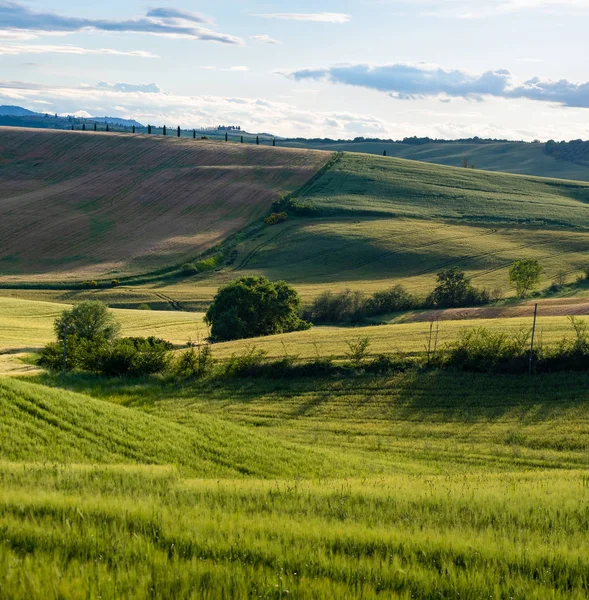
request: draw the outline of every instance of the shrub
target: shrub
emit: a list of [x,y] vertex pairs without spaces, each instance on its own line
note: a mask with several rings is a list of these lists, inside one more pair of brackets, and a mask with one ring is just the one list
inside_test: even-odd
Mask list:
[[120,281],[118,279],[115,279],[111,280],[111,285],[112,287],[116,287],[120,285]]
[[381,375],[403,372],[413,366],[413,362],[403,355],[399,354],[388,355],[386,354],[380,354],[370,362],[364,366],[365,372]]
[[226,363],[224,371],[226,376],[254,376],[258,374],[260,368],[265,362],[267,358],[267,352],[258,348],[254,345],[249,347],[241,354],[232,354]]
[[369,316],[376,316],[417,308],[419,304],[418,300],[401,285],[397,285],[388,290],[375,292],[370,299],[367,300],[366,307],[366,311]]
[[194,345],[192,343],[188,349],[180,355],[175,366],[175,370],[178,375],[186,377],[203,377],[210,373],[214,367],[215,361],[213,357],[212,348],[210,344],[201,344]]
[[98,285],[97,281],[93,280],[87,280],[83,282],[82,281],[82,285],[87,288],[96,288],[99,286]]
[[152,310],[150,305],[146,303],[142,303],[137,306],[137,310]]
[[337,292],[326,291],[316,298],[310,308],[309,317],[314,323],[354,323],[361,322],[367,315],[367,309],[365,296],[361,292],[348,290]]
[[589,331],[586,321],[574,317],[568,317],[575,334],[573,339],[565,339],[560,342],[554,350],[548,352],[542,364],[542,369],[548,371],[575,370],[589,370]]
[[306,329],[311,326],[300,319],[298,313],[301,303],[297,292],[283,281],[271,282],[264,277],[243,277],[220,289],[214,299],[206,314],[205,320],[211,327],[212,339],[221,341],[268,335]]
[[265,218],[264,221],[267,225],[273,225],[281,223],[289,219],[287,212],[281,212],[279,213],[273,212],[270,216]]
[[[446,367],[456,368],[461,370],[490,373],[513,373],[524,372],[528,369],[529,353],[531,330],[523,328],[511,335],[501,332],[494,332],[484,327],[461,330],[458,341],[452,344],[441,353],[441,364]],[[534,355],[535,360],[539,359],[539,349],[537,348]]]
[[472,286],[464,271],[456,267],[444,270],[437,274],[437,285],[428,297],[426,301],[426,305],[436,308],[455,308],[467,306],[474,306],[488,303],[490,300],[490,292],[484,289],[478,289]]
[[348,352],[346,352],[346,356],[354,368],[359,368],[364,360],[367,356],[370,345],[370,341],[368,337],[360,337],[356,340],[350,341],[347,342]]
[[147,338],[121,338],[110,344],[95,345],[92,350],[84,359],[86,369],[93,372],[112,377],[121,376],[141,376],[165,372],[170,364],[170,351],[174,346],[168,342],[154,337]]
[[194,264],[190,263],[184,263],[182,266],[181,270],[183,275],[188,276],[194,275],[198,273],[199,271],[197,267]]

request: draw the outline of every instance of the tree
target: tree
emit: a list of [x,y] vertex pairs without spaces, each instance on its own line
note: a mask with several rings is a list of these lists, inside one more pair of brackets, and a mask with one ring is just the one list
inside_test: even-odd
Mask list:
[[104,303],[99,301],[85,301],[69,310],[65,310],[55,321],[54,328],[58,341],[63,342],[67,330],[67,335],[69,339],[86,340],[93,342],[112,342],[118,335],[120,327],[113,315]]
[[540,278],[542,271],[542,267],[536,259],[521,259],[513,263],[510,269],[509,274],[510,283],[516,288],[516,293],[519,298],[523,298],[535,287],[540,283]]
[[177,137],[180,138],[181,136],[181,129],[179,125],[177,128]]
[[483,290],[478,290],[472,286],[469,278],[467,278],[465,272],[455,266],[454,268],[444,270],[437,274],[437,285],[428,298],[427,303],[440,308],[453,308],[484,303],[487,299],[488,294]]
[[230,283],[219,290],[205,316],[205,321],[211,328],[211,336],[214,340],[221,341],[261,336],[294,331],[308,328],[309,324],[303,321],[298,314],[301,302],[297,292],[284,281],[270,282],[266,277],[243,277]]

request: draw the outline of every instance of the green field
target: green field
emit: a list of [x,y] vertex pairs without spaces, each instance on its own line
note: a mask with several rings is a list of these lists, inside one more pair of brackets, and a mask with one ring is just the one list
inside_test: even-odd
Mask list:
[[458,167],[462,165],[464,159],[468,160],[469,166],[474,164],[477,169],[543,177],[589,181],[589,167],[566,160],[559,160],[546,153],[544,143],[501,142],[487,143],[470,143],[466,142],[446,143],[433,142],[422,145],[390,142],[347,142],[334,143],[286,141],[279,144],[286,147],[317,149],[332,151],[365,153],[382,156],[385,149],[388,156],[448,166]]
[[41,379],[42,383],[73,388],[76,393],[48,389],[36,383],[3,380],[0,385],[3,461],[0,465],[0,520],[3,533],[0,554],[4,598],[148,598],[289,597],[312,598],[441,597],[584,598],[589,588],[588,483],[589,418],[586,376],[550,376],[532,380],[516,377],[489,377],[410,373],[390,378],[355,378],[339,381],[234,381],[186,385],[71,378],[67,380]]

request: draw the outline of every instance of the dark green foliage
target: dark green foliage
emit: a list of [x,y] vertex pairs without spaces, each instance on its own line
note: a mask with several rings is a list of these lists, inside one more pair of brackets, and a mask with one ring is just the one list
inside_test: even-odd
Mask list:
[[116,287],[120,285],[120,281],[118,279],[115,279],[111,280],[111,285],[114,287]]
[[287,220],[288,220],[288,214],[285,212],[277,213],[273,212],[270,216],[265,218],[264,221],[267,225],[273,225],[278,224]]
[[360,323],[368,317],[378,316],[420,307],[420,301],[399,284],[388,290],[377,292],[367,298],[362,292],[347,290],[336,292],[326,291],[314,300],[309,310],[309,318],[313,323],[348,324]]
[[542,268],[538,261],[534,259],[522,259],[513,263],[509,272],[510,283],[516,288],[517,297],[524,298],[539,284]]
[[250,346],[241,354],[233,354],[225,364],[224,374],[228,376],[254,376],[259,374],[259,370],[266,361],[267,357],[267,352],[263,350],[259,349],[255,346]]
[[55,322],[54,327],[58,342],[64,339],[66,327],[68,338],[75,338],[79,340],[87,340],[96,342],[101,341],[108,342],[113,340],[118,334],[120,327],[106,305],[102,302],[98,301],[86,301],[77,305],[72,309],[64,311]]
[[194,264],[190,263],[186,263],[182,265],[182,274],[186,276],[189,276],[194,275],[198,273],[198,269]]
[[[484,327],[478,327],[463,330],[458,341],[437,356],[441,366],[467,371],[494,373],[526,373],[528,368],[531,330],[522,329],[511,335],[500,332],[494,332]],[[538,359],[537,351],[534,358]]]
[[203,377],[212,372],[215,362],[213,356],[211,344],[191,344],[189,348],[181,354],[176,363],[175,368],[176,373],[182,377]]
[[366,301],[365,296],[360,292],[347,289],[341,292],[335,292],[327,291],[323,293],[314,300],[310,310],[309,316],[312,322],[332,324],[359,323],[367,316]]
[[294,331],[308,328],[309,324],[302,321],[298,314],[301,302],[297,292],[284,281],[271,282],[264,277],[243,277],[223,287],[219,290],[207,312],[205,320],[211,327],[211,335],[214,340],[222,341],[269,335]]
[[419,300],[405,289],[402,285],[399,284],[387,290],[375,292],[368,300],[366,309],[369,316],[376,316],[413,309],[419,307]]
[[361,337],[356,340],[347,341],[348,351],[346,355],[353,367],[358,368],[360,367],[367,356],[370,345],[370,341],[369,337]]
[[542,370],[547,371],[560,371],[569,370],[574,371],[589,370],[589,330],[586,322],[575,317],[569,317],[575,336],[571,339],[564,339],[554,350],[547,352],[542,362]]
[[545,153],[558,159],[563,160],[582,165],[589,165],[589,142],[578,139],[576,140],[557,142],[553,140],[548,141],[545,146]]
[[436,308],[452,308],[470,306],[474,306],[488,303],[490,299],[490,295],[488,291],[484,290],[480,290],[472,286],[470,280],[461,269],[455,267],[453,268],[444,270],[437,274],[437,285],[426,301],[426,305]]
[[89,371],[110,377],[125,376],[143,376],[166,371],[170,363],[170,351],[174,347],[170,343],[152,336],[148,338],[121,338],[110,344],[94,345],[88,349],[83,359],[82,367]]

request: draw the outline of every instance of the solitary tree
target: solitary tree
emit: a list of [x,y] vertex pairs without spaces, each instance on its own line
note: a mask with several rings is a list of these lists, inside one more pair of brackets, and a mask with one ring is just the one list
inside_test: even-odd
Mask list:
[[97,124],[95,121],[94,126],[94,130],[96,133],[97,129]]
[[228,142],[228,132],[226,132],[225,135],[225,141]]
[[456,267],[444,270],[437,274],[437,284],[433,291],[428,298],[428,303],[441,308],[452,308],[459,307],[471,304],[480,304],[482,301],[482,295],[477,289],[472,286],[470,280],[461,269]]
[[106,123],[106,132],[109,132],[109,125],[110,124]]
[[112,342],[119,333],[119,326],[114,317],[103,302],[97,301],[85,301],[68,310],[63,311],[61,315],[55,321],[54,328],[58,340],[63,341],[66,335],[81,340]]
[[310,327],[298,315],[301,302],[297,292],[284,281],[271,282],[264,277],[243,277],[232,282],[219,290],[205,316],[205,321],[211,328],[211,335],[214,340],[222,341],[275,334],[304,329]]
[[244,138],[242,134],[241,139],[241,144],[245,143],[244,142]]
[[386,148],[383,152],[383,156],[385,157],[387,156],[387,152]]
[[132,127],[132,133],[135,134],[136,132],[136,128],[134,124]]
[[193,139],[196,139],[196,129],[194,129],[193,132]]
[[273,138],[273,147],[277,146],[276,145],[276,138]]
[[165,125],[163,127],[163,135],[166,136],[167,134],[167,129]]
[[259,145],[260,141],[259,143],[259,136],[256,136],[256,145]]
[[516,293],[519,298],[523,298],[540,283],[540,279],[542,271],[542,268],[537,259],[522,259],[512,263],[509,273],[509,278],[511,283],[516,289]]
[[177,131],[177,137],[180,138],[181,136],[181,130],[180,126],[178,126]]
[[150,135],[152,132],[152,126],[150,125],[148,125],[147,129],[147,133]]

